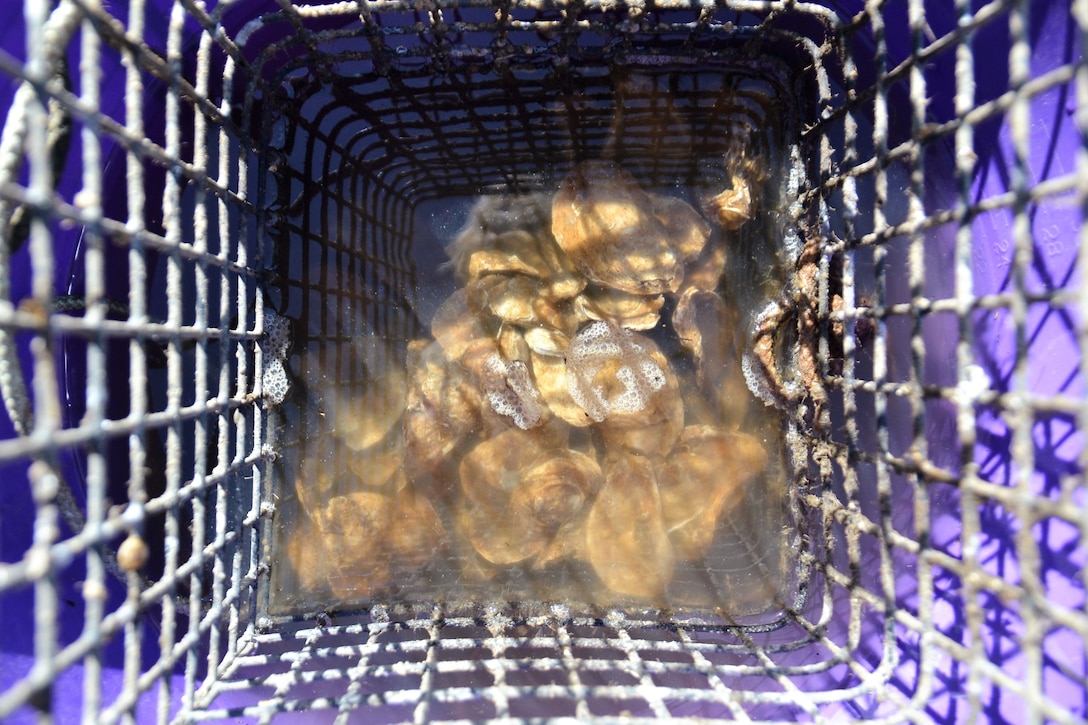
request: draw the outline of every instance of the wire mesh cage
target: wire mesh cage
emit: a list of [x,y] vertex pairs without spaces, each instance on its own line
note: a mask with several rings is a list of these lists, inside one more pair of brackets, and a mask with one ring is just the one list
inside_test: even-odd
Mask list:
[[[7,102],[0,147],[0,459],[6,489],[0,517],[0,718],[143,722],[699,718],[748,721],[1081,722],[1088,717],[1088,510],[1083,447],[1088,299],[1080,288],[1088,122],[1085,6],[1056,2],[527,2],[345,2],[24,0],[21,19],[1,31],[0,90]],[[783,530],[777,563],[762,549],[709,600],[654,606],[537,596],[531,587],[465,588],[456,572],[425,589],[355,598],[304,581],[320,560],[301,561],[290,534],[313,538],[297,494],[305,451],[325,444],[324,429],[293,403],[308,386],[349,397],[367,384],[367,368],[337,355],[335,346],[369,336],[405,343],[425,334],[449,289],[443,250],[483,195],[548,193],[579,161],[623,158],[644,185],[698,187],[711,173],[707,158],[766,163],[757,249],[732,282],[756,284],[778,314],[765,327],[793,352],[777,386],[752,391],[780,430],[787,487],[740,538],[758,549],[767,529]]]

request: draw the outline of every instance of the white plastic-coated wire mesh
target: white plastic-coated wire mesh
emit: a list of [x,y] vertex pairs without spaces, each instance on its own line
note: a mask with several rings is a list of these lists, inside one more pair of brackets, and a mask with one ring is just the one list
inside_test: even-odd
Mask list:
[[[688,716],[743,721],[1082,722],[1088,715],[1088,498],[1084,437],[1088,296],[1081,287],[1088,188],[1088,7],[1082,2],[650,2],[345,2],[25,0],[19,20],[0,31],[0,92],[6,101],[0,149],[0,457],[0,718],[104,721],[441,720],[567,717],[646,720]],[[370,328],[407,339],[418,321],[403,312],[426,304],[420,244],[441,234],[433,201],[529,187],[559,158],[592,156],[609,138],[616,68],[691,68],[691,78],[739,58],[797,77],[796,171],[788,206],[806,243],[782,294],[810,348],[825,405],[780,403],[801,468],[794,489],[801,596],[770,625],[748,627],[719,610],[710,619],[679,611],[575,610],[560,604],[523,601],[383,603],[362,611],[285,614],[274,606],[278,560],[272,548],[287,450],[299,444],[278,413],[298,365],[292,341],[316,310],[359,310]]]

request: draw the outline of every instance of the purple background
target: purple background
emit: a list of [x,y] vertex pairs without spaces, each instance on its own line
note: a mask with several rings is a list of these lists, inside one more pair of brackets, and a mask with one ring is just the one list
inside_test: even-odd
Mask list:
[[[1074,309],[1036,303],[1027,310],[1027,388],[1037,394],[1084,398]],[[1024,274],[1027,290],[1039,293],[1081,284],[1075,263],[1081,214],[1072,195],[1032,203],[1028,210],[1036,249],[1034,264]],[[1044,91],[1031,101],[1032,122],[1028,185],[1070,174],[1082,140],[1072,122],[1076,103],[1069,85]],[[937,722],[964,721],[968,667],[933,647],[924,656],[916,632],[895,624],[898,663],[889,684],[910,698],[917,690],[919,665],[930,656],[938,685],[925,710]],[[1085,543],[1074,525],[1050,517],[1032,525],[1042,571],[1032,573],[1046,588],[1048,602],[1084,612]],[[1071,415],[1038,415],[1033,423],[1034,467],[1028,474],[1034,495],[1057,499],[1063,477],[1081,474],[1077,461],[1085,441]],[[1088,717],[1085,649],[1074,633],[1056,627],[1044,638],[1044,694],[1073,712]],[[976,295],[1016,290],[1011,267],[1012,211],[1003,209],[979,215],[974,221]],[[33,661],[33,591],[27,589],[0,595],[0,690],[25,675]],[[1020,644],[1024,629],[1025,606],[982,589],[977,598],[986,615],[981,635],[987,656],[1018,680],[1026,667]],[[1080,54],[1067,2],[1031,3],[1032,76],[1074,61]],[[978,312],[973,319],[976,359],[997,391],[1011,391],[1016,338],[1011,315],[1002,309]],[[26,463],[0,466],[0,480],[9,482],[0,503],[0,561],[21,560],[32,538],[33,508],[25,482]],[[986,571],[1015,585],[1021,582],[1016,536],[1022,519],[991,500],[979,508],[984,534],[977,560]],[[1015,162],[1007,122],[995,117],[976,128],[977,173],[972,191],[978,201],[1007,191]],[[1001,486],[1014,486],[1021,473],[1010,456],[1011,429],[999,410],[979,406],[976,457],[983,479]],[[1008,28],[1001,20],[978,31],[974,45],[978,104],[991,100],[1008,90]],[[946,637],[969,646],[963,584],[954,573],[932,566],[936,627]],[[954,487],[934,484],[930,489],[930,546],[957,558],[961,556],[959,493]],[[927,327],[927,377],[946,385],[955,382],[955,324],[937,320]],[[79,584],[85,575],[79,558],[60,577],[60,640],[65,644],[79,637],[84,618]],[[927,207],[948,209],[954,202],[952,148],[938,144],[927,152]],[[953,53],[943,53],[926,70],[932,119],[942,121],[953,118]],[[950,452],[941,465],[957,467],[953,411],[936,403],[930,410],[927,437],[936,452]],[[926,244],[935,271],[926,293],[934,297],[951,294],[950,280],[939,271],[951,257],[954,228],[935,229]],[[82,682],[80,666],[62,673],[55,689],[55,713],[59,723],[78,720]],[[983,677],[984,718],[992,722],[1015,722],[1023,717],[1023,704]],[[897,606],[917,612],[916,559],[893,549],[895,570],[903,574],[896,587]],[[55,229],[56,289],[66,290],[80,230]],[[888,48],[894,62],[910,54],[905,3],[887,8]],[[867,636],[855,656],[873,670],[882,662],[882,618],[873,613],[863,628]],[[110,116],[122,118],[121,69],[112,61],[104,65],[103,108]],[[145,38],[160,53],[165,47],[167,0],[150,0]],[[121,647],[117,639],[103,648],[105,701],[120,691]],[[271,0],[236,3],[223,22],[230,36],[253,15],[277,8]],[[833,707],[856,717],[893,714],[894,706],[871,695]],[[927,22],[938,37],[957,25],[950,2],[926,2]],[[0,48],[17,59],[25,58],[23,29],[18,17],[0,27]],[[12,298],[15,302],[29,294],[30,265],[25,249],[12,260]],[[899,532],[912,532],[908,484],[892,481],[907,503],[893,523]],[[123,164],[106,147],[107,188],[122,188]],[[159,658],[156,626],[149,618],[145,628],[144,666]],[[894,113],[890,130],[893,143],[909,137],[909,113]],[[857,685],[844,667],[829,673],[820,688]],[[0,75],[0,107],[6,107],[15,87],[14,80]],[[60,193],[69,199],[79,187],[78,171],[61,180]],[[141,699],[138,720],[151,719],[157,698],[153,693]],[[860,2],[828,3],[847,18],[858,12]],[[123,591],[111,579],[107,611],[123,601]],[[125,23],[126,3],[111,3],[108,11]],[[859,47],[860,86],[865,86],[868,63]],[[0,415],[0,439],[14,437],[10,423]],[[148,135],[155,138],[162,119],[148,118]],[[149,86],[147,108],[152,108],[162,89]],[[901,86],[891,93],[892,104],[908,101]],[[75,483],[79,476],[69,461],[68,478]],[[78,135],[69,158],[80,158]],[[68,58],[73,69],[79,68],[75,49]],[[1075,503],[1088,507],[1082,487]],[[182,688],[175,677],[174,703]],[[877,581],[862,582],[879,592]],[[32,715],[24,709],[14,721]]]

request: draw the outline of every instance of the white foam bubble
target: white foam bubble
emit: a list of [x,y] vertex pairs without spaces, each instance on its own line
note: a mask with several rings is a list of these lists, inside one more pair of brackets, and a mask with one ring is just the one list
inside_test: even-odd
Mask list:
[[493,410],[498,414],[510,417],[519,428],[526,430],[536,426],[542,421],[544,413],[541,395],[533,383],[527,366],[521,361],[508,361],[496,353],[486,359],[483,366],[482,383],[486,396]]
[[[632,413],[645,409],[653,393],[662,388],[666,383],[665,373],[636,340],[634,333],[604,321],[598,321],[587,326],[573,339],[566,356],[568,391],[574,401],[596,422],[602,422],[612,412]],[[611,398],[607,397],[604,385],[595,380],[606,365],[615,368],[614,377],[623,389]]]

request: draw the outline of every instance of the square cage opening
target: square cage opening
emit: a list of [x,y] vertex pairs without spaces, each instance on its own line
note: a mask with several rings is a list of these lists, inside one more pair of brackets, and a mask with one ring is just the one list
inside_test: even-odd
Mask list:
[[[783,296],[810,212],[800,201],[817,169],[805,159],[800,134],[818,105],[816,61],[802,36],[784,30],[714,27],[690,32],[691,13],[661,16],[648,33],[630,29],[622,46],[538,18],[515,32],[495,30],[490,12],[464,10],[436,14],[389,49],[386,37],[360,20],[328,31],[300,54],[265,100],[263,152],[270,170],[268,305],[290,320],[295,337],[287,363],[301,390],[286,400],[273,435],[282,456],[271,490],[276,497],[276,521],[266,549],[274,562],[267,602],[271,615],[343,610],[379,602],[471,601],[499,596],[514,600],[563,601],[573,606],[654,605],[721,625],[778,626],[785,612],[803,605],[801,563],[785,553],[801,543],[797,476],[807,463],[786,451],[783,416],[767,414],[743,382],[747,327]],[[658,205],[677,204],[698,223],[699,246],[684,263],[684,280],[642,296],[621,290],[641,270],[632,267],[605,281],[562,257],[565,292],[548,297],[559,284],[529,266],[533,253],[512,245],[551,245],[558,189],[591,172],[611,209],[633,194]],[[590,543],[610,489],[619,490],[618,460],[680,470],[683,446],[689,460],[724,448],[721,464],[747,482],[701,527],[728,529],[706,543],[684,545],[672,530],[662,547],[634,544],[639,559],[667,556],[661,589],[628,581]],[[586,402],[570,401],[575,344],[597,320],[662,354],[660,372],[681,381],[648,402],[674,421],[639,423],[634,436],[591,425]],[[533,461],[554,450],[563,462],[574,456],[595,470],[579,512],[539,534],[502,529],[524,485],[514,483],[509,505],[480,500],[504,495],[498,483],[471,483],[491,475],[532,480]],[[521,365],[544,398],[544,419],[499,418],[492,385],[463,349],[482,345],[506,365]],[[698,344],[707,372],[683,357],[685,342],[669,323],[709,313]],[[368,537],[350,522],[369,517],[420,529],[400,551],[397,530]],[[638,244],[656,228],[646,224],[616,255],[617,260],[643,254]],[[604,297],[650,309],[635,317],[597,303]],[[589,13],[585,22],[615,32],[618,18]],[[391,401],[382,386],[408,386],[407,403]],[[741,456],[744,446],[769,448],[757,465]],[[510,446],[524,448],[509,464],[491,464]],[[720,447],[680,442],[712,434]],[[459,413],[473,394],[483,412]],[[690,495],[715,498],[710,480]],[[718,195],[734,205],[713,216]],[[530,341],[533,331],[553,334],[538,346]],[[679,367],[687,364],[691,399]],[[433,557],[412,549],[444,549]]]
[[[51,712],[57,719],[215,721],[366,717],[378,721],[562,717],[693,717],[763,721],[1082,721],[1086,707],[1086,568],[1083,242],[1084,172],[1083,12],[1053,3],[554,3],[246,2],[28,3],[22,25],[6,35],[0,73],[13,81],[0,156],[0,464],[14,486],[0,526],[0,608],[17,626],[0,646],[0,718]],[[660,600],[557,595],[528,576],[466,586],[458,554],[393,577],[396,586],[340,593],[329,584],[327,554],[300,561],[297,545],[322,538],[297,493],[299,484],[335,475],[324,494],[349,492],[351,456],[304,399],[316,385],[327,401],[365,398],[373,372],[351,347],[375,338],[392,342],[392,358],[428,332],[461,283],[443,267],[445,246],[477,211],[476,200],[552,195],[574,169],[602,159],[620,165],[642,189],[700,208],[708,192],[737,191],[732,175],[758,172],[758,224],[746,225],[728,283],[752,290],[747,331],[766,323],[763,387],[744,380],[787,482],[745,532],[768,576],[722,564],[713,595]]]

